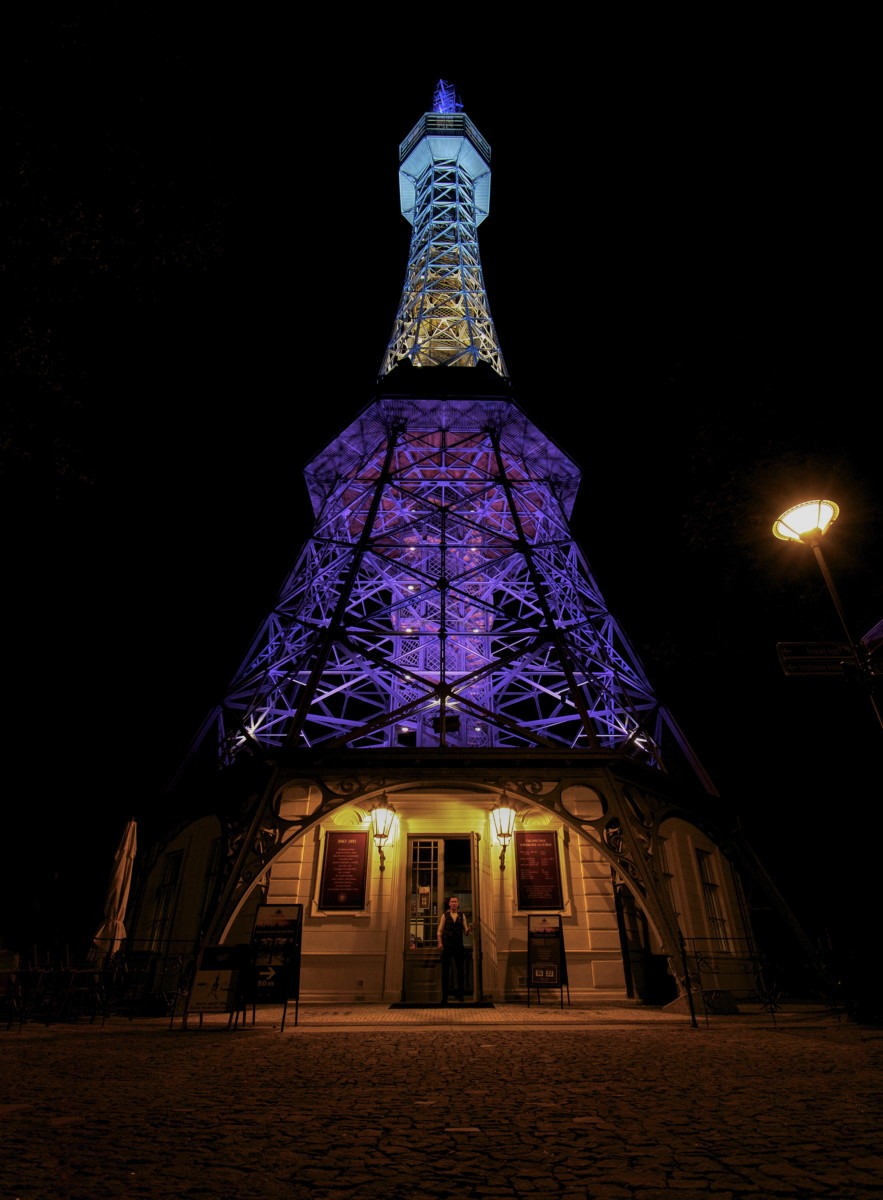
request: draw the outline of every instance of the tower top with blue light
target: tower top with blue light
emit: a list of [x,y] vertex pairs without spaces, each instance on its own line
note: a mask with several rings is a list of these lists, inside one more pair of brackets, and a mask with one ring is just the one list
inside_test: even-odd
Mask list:
[[457,95],[455,88],[445,80],[439,79],[433,98],[432,111],[436,113],[453,113],[460,112],[463,106]]
[[435,88],[432,110],[425,113],[400,145],[399,187],[401,212],[413,228],[405,285],[390,340],[380,370],[381,377],[405,360],[414,367],[489,365],[500,377],[508,378],[490,312],[479,254],[476,228],[488,216],[490,197],[490,147],[465,113],[454,86],[441,78]]

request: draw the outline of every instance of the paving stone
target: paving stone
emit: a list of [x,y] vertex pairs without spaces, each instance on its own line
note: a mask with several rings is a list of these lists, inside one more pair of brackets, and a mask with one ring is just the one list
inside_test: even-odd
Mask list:
[[741,1200],[878,1200],[883,1193],[883,1029],[859,1027],[821,1008],[715,1017],[694,1025],[682,1015],[655,1010],[502,1008],[440,1012],[301,1005],[297,1015],[262,1009],[231,1029],[225,1016],[183,1029],[164,1020],[109,1017],[104,1021],[0,1029],[0,1200],[338,1200]]

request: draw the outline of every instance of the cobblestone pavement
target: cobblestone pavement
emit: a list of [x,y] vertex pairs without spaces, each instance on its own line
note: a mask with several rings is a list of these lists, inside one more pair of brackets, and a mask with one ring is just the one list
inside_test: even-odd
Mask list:
[[655,1010],[558,1008],[545,1004],[481,1009],[395,1010],[377,1006],[291,1008],[263,1009],[230,1029],[225,1015],[182,1024],[155,1018],[0,1028],[0,1200],[455,1200],[695,1200],[786,1200],[813,1196],[830,1200],[881,1200],[883,1185],[883,1029],[858,1026],[821,1009],[697,1018]]

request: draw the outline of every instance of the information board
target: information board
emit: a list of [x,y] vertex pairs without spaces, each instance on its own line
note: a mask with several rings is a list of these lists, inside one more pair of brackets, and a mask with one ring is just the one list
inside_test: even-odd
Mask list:
[[543,915],[529,915],[528,923],[528,1004],[530,1000],[530,989],[553,988],[560,989],[562,1008],[565,988],[569,991],[561,915],[557,914]]
[[319,908],[326,911],[345,910],[360,910],[365,908],[367,867],[368,831],[326,831],[319,900]]
[[563,898],[557,833],[550,830],[527,830],[514,833],[515,847],[517,898],[517,906],[521,910],[563,909]]
[[250,999],[253,1003],[286,1004],[289,999],[298,997],[299,989],[303,906],[299,904],[261,905],[257,910],[252,936],[252,983]]
[[239,944],[230,946],[209,946],[204,950],[199,969],[196,973],[187,1006],[188,1013],[233,1013],[241,1006],[243,982],[249,959],[249,946]]
[[528,918],[528,983],[530,987],[560,987],[567,982],[562,928],[560,916],[556,914],[543,916],[533,915]]

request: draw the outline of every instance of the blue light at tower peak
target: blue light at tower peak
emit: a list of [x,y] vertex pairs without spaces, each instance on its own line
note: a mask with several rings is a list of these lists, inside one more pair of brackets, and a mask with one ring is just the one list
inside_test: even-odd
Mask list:
[[433,98],[433,112],[441,114],[454,113],[461,111],[463,106],[457,95],[455,87],[444,80],[439,79]]

